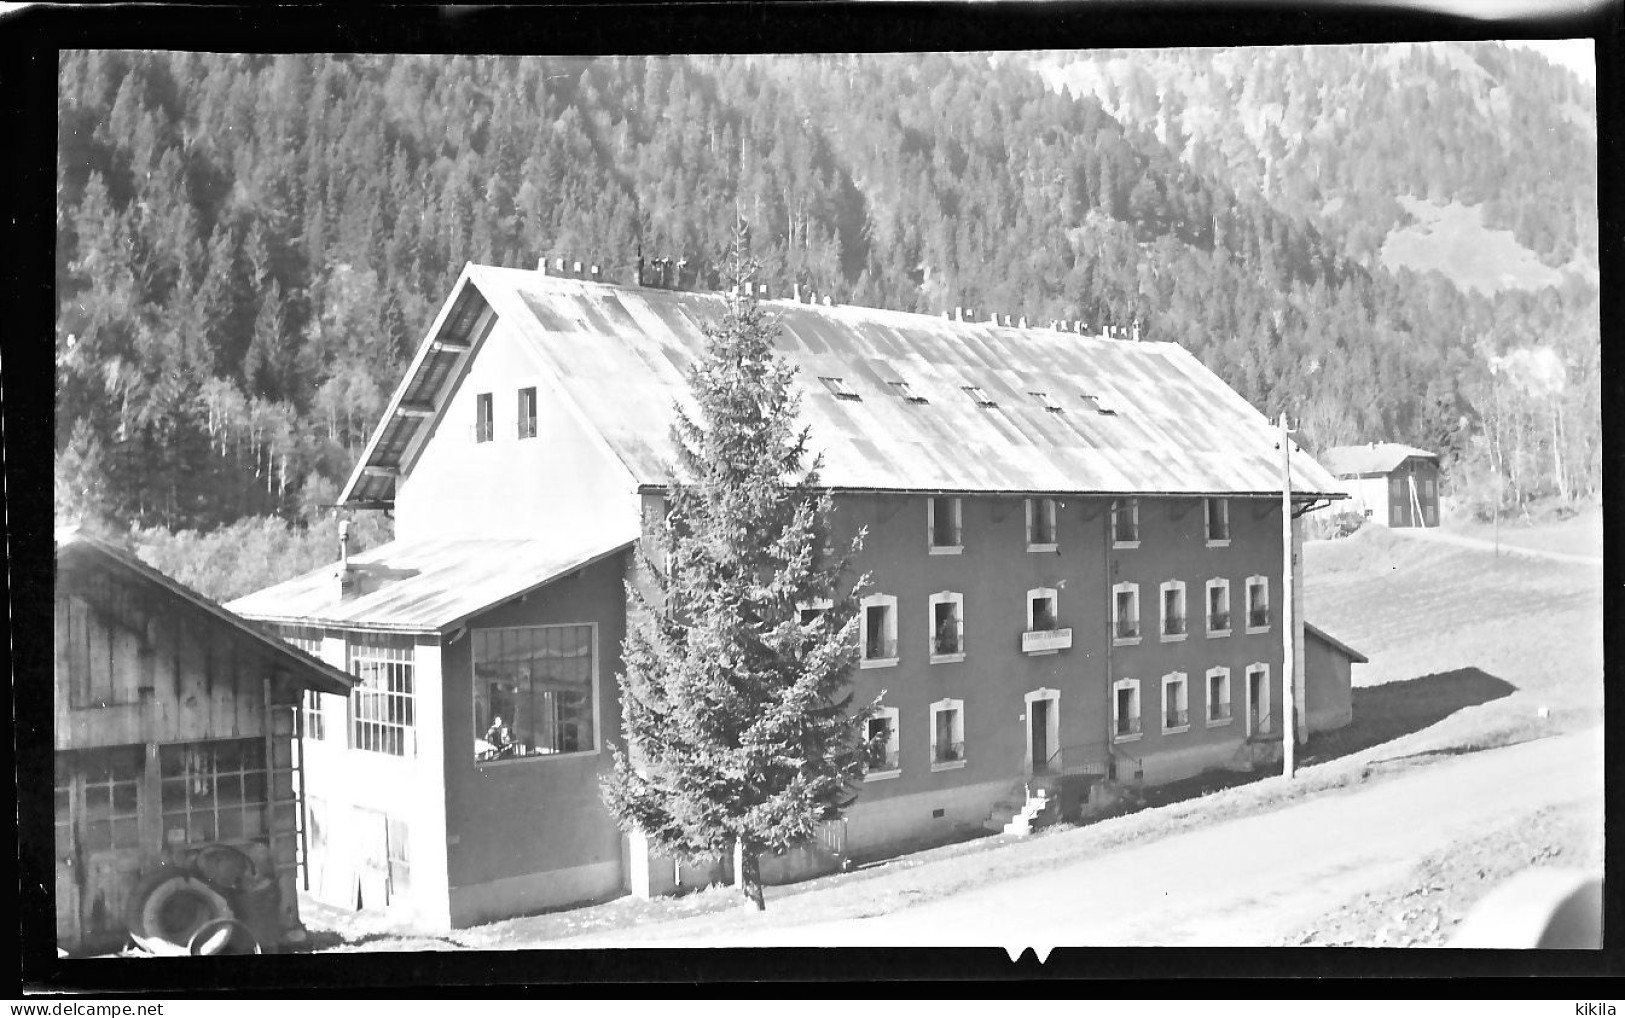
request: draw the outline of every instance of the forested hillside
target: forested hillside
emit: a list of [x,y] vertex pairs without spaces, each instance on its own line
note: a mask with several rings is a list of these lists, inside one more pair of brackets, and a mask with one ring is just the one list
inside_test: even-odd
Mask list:
[[[1488,45],[1471,56],[1496,83],[1471,110],[1448,101],[1475,72],[1431,55],[1282,50],[1256,71],[1221,60],[1181,104],[1142,84],[1075,94],[1054,87],[1061,69],[1030,60],[973,55],[588,59],[80,52],[61,56],[57,276],[58,510],[128,524],[206,529],[266,512],[292,519],[333,498],[414,348],[465,261],[532,266],[540,256],[582,258],[629,282],[635,257],[715,258],[727,243],[737,205],[751,225],[754,253],[780,293],[797,281],[843,301],[935,313],[955,306],[1098,325],[1139,323],[1146,337],[1185,344],[1260,408],[1300,417],[1310,446],[1385,438],[1437,448],[1465,465],[1494,454],[1522,479],[1513,492],[1596,490],[1600,453],[1595,262],[1595,135],[1589,164],[1570,150],[1595,105],[1585,90],[1537,58]],[[1387,231],[1406,222],[1391,196],[1403,193],[1480,205],[1550,265],[1569,266],[1559,287],[1467,294],[1442,276],[1389,271],[1373,255]],[[1384,76],[1403,84],[1396,106],[1345,89],[1377,89]],[[1196,57],[1145,55],[1169,77]],[[1258,136],[1252,111],[1279,107]]]

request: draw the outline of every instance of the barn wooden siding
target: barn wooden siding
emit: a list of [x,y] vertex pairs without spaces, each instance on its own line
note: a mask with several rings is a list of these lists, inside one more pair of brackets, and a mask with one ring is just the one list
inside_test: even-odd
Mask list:
[[297,710],[303,682],[243,624],[230,622],[115,562],[84,555],[64,562],[59,555],[54,618],[55,671],[54,748],[70,776],[93,751],[122,747],[141,750],[129,760],[137,786],[139,846],[115,860],[96,859],[104,873],[86,872],[77,878],[58,876],[59,916],[60,932],[65,908],[76,915],[68,949],[119,935],[129,889],[166,856],[160,751],[163,747],[262,739],[268,788],[259,837],[224,840],[247,851],[259,866],[273,866],[280,886],[283,929],[298,927],[296,872],[298,830],[294,762]]

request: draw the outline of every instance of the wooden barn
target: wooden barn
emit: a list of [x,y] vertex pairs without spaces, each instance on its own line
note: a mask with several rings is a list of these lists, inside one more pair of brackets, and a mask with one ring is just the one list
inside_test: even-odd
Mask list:
[[149,949],[179,953],[202,924],[221,919],[212,949],[245,935],[226,920],[235,919],[267,950],[300,929],[295,879],[301,826],[297,742],[298,707],[306,690],[348,693],[349,677],[275,638],[101,540],[69,528],[57,531],[54,606],[55,896],[58,949],[72,953],[114,951],[134,936]]
[[1369,443],[1365,445],[1334,447],[1320,454],[1318,462],[1338,478],[1347,481],[1354,511],[1362,512],[1369,520],[1390,527],[1434,527],[1438,525],[1439,487],[1439,459],[1437,454],[1399,443]]

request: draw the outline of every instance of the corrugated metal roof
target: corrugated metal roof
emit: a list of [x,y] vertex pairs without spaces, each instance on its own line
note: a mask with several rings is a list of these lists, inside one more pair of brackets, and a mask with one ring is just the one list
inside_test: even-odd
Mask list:
[[1361,475],[1389,473],[1411,457],[1421,457],[1437,461],[1437,454],[1399,443],[1371,443],[1364,445],[1333,447],[1322,452],[1318,458],[1323,467],[1337,477],[1352,477]]
[[437,632],[460,624],[478,612],[541,586],[630,546],[630,538],[573,542],[565,535],[559,539],[464,539],[391,542],[350,557],[355,593],[341,600],[337,562],[233,601],[228,607],[244,616],[262,621],[415,632]]
[[136,556],[72,527],[57,529],[55,536],[57,565],[59,570],[67,563],[86,555],[156,586],[239,633],[254,646],[288,668],[296,684],[303,688],[312,688],[347,696],[356,680],[352,676],[255,627],[238,615],[142,562]]
[[[796,366],[814,450],[824,455],[823,484],[846,490],[1240,495],[1279,492],[1277,433],[1263,416],[1178,344],[1113,340],[1040,329],[1022,329],[859,307],[812,305],[780,300],[763,302],[779,326],[779,351]],[[723,317],[727,297],[715,294],[628,287],[551,277],[538,272],[469,265],[447,307],[465,307],[472,289],[529,342],[559,380],[560,392],[589,427],[597,430],[640,485],[664,485],[672,453],[668,437],[674,401],[692,408],[686,372],[704,348],[703,326]],[[382,428],[345,492],[348,501],[393,490],[393,481],[368,466],[411,468],[410,460],[393,463],[381,452]],[[1293,454],[1294,489],[1307,496],[1341,496],[1337,480],[1300,449]],[[390,408],[421,387],[414,376],[428,370],[427,352],[448,315],[445,309]],[[817,382],[819,376],[842,377],[860,399],[840,399]],[[888,382],[903,381],[927,403],[906,402]],[[980,407],[964,387],[980,386],[997,406]],[[1095,413],[1085,396],[1098,397],[1114,414]],[[1034,393],[1044,393],[1063,410],[1051,413]]]

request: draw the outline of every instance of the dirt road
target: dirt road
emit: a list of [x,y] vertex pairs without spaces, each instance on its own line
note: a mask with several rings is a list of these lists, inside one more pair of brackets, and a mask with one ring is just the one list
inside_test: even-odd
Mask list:
[[[1470,754],[1359,791],[1317,798],[1270,813],[1234,820],[938,901],[865,919],[782,927],[772,925],[772,912],[726,933],[697,933],[681,921],[641,931],[636,946],[891,946],[895,945],[1036,947],[1041,957],[1058,945],[1256,946],[1272,944],[1338,905],[1403,876],[1418,859],[1457,838],[1491,829],[1510,815],[1552,804],[1586,802],[1602,810],[1602,730],[1594,730]],[[558,942],[559,947],[614,946],[616,937],[610,934]]]
[[1395,528],[1393,533],[1410,538],[1433,541],[1495,553],[1517,555],[1573,564],[1602,566],[1602,554],[1591,555],[1554,551],[1519,546],[1502,541],[1498,546],[1493,540],[1467,536],[1433,528]]

